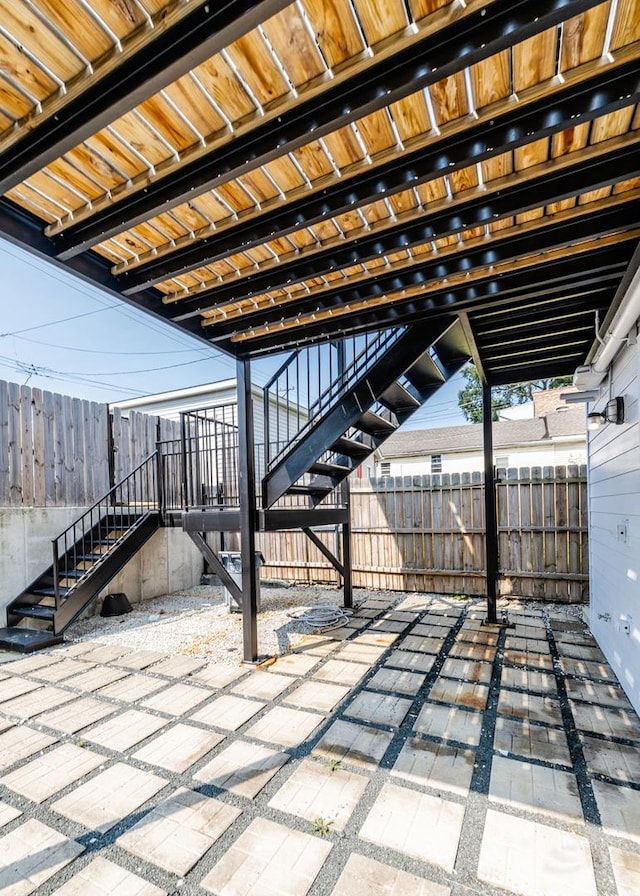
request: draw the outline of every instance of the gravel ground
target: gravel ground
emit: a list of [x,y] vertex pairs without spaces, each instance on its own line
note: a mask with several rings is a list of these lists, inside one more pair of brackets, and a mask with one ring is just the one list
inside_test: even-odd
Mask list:
[[[240,613],[230,613],[224,602],[222,586],[217,585],[202,585],[134,604],[132,612],[122,616],[105,618],[95,615],[77,622],[67,633],[67,640],[99,640],[104,643],[121,644],[136,649],[150,649],[171,654],[178,653],[201,656],[229,665],[236,665],[242,657],[242,618]],[[339,608],[342,601],[342,590],[323,585],[267,585],[263,583],[261,594],[262,610],[258,616],[258,645],[262,655],[282,655],[299,646],[314,628],[295,617],[307,610],[325,606]],[[585,606],[542,603],[512,599],[499,603],[499,608],[507,608],[510,613],[517,614],[523,607],[545,609],[551,616],[581,618]],[[359,604],[371,597],[387,598],[390,606],[407,597],[407,592],[387,592],[355,589],[354,604]],[[412,594],[423,605],[425,595]],[[454,598],[447,598],[455,605]]]

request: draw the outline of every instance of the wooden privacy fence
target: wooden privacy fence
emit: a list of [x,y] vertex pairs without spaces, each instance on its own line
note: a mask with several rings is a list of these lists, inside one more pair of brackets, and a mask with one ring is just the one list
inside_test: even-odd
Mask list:
[[[466,473],[356,480],[351,491],[352,548],[354,585],[358,587],[473,595],[485,594],[485,536],[482,473]],[[561,601],[582,601],[588,598],[586,466],[523,468],[498,471],[497,493],[501,594]],[[306,582],[337,582],[337,575],[302,532],[264,533],[259,541],[267,562],[265,577]],[[337,535],[329,529],[321,534],[327,545],[337,551]]]
[[108,491],[111,482],[124,477],[154,450],[157,439],[167,440],[179,437],[179,423],[131,411],[125,419],[117,408],[110,410],[107,405],[0,381],[0,507],[90,506]]

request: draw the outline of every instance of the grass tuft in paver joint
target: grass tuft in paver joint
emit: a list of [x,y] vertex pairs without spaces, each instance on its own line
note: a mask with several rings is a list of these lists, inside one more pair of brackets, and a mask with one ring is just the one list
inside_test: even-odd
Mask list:
[[314,819],[312,823],[312,831],[314,834],[318,834],[323,837],[327,837],[330,832],[331,826],[334,822],[331,820],[326,820],[321,816]]

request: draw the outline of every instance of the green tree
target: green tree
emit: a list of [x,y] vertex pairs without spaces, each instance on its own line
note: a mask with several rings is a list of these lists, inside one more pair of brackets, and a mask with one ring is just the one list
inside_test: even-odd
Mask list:
[[[498,412],[503,409],[531,401],[536,391],[570,385],[573,380],[570,376],[537,380],[505,386],[492,387],[492,418],[495,422],[498,418]],[[458,404],[466,419],[472,423],[482,423],[482,383],[474,365],[467,365],[462,372],[466,382],[464,386],[458,393]]]

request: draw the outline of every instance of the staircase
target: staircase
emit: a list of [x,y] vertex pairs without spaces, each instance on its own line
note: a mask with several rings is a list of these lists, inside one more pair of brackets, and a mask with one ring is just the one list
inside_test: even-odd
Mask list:
[[161,525],[161,516],[158,484],[156,451],[131,473],[117,484],[77,520],[53,540],[53,563],[7,606],[7,628],[0,628],[0,648],[26,653],[62,642],[63,633]]
[[[301,351],[293,354],[265,387],[265,425],[272,455],[263,482],[263,506],[268,509],[287,496],[302,496],[311,507],[323,500],[388,437],[417,410],[455,373],[469,360],[469,351],[459,322],[441,321],[434,328],[417,325],[371,335],[357,351],[346,341],[332,348],[305,349],[317,353],[314,363]],[[312,393],[315,384],[327,382],[331,385],[315,397]],[[291,433],[291,419],[300,423],[297,433]],[[271,441],[275,415],[276,440]]]

